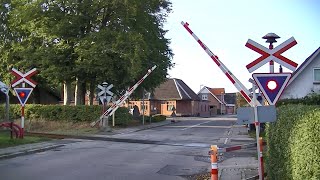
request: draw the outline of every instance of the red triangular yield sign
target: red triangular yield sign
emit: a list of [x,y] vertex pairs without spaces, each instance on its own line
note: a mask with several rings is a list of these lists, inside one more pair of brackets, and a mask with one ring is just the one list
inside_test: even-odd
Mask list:
[[275,104],[281,95],[286,86],[289,81],[291,77],[291,73],[255,73],[252,75],[257,85],[270,105],[275,105]]
[[22,106],[24,106],[30,95],[33,90],[33,88],[14,88],[14,90],[18,98],[21,105]]

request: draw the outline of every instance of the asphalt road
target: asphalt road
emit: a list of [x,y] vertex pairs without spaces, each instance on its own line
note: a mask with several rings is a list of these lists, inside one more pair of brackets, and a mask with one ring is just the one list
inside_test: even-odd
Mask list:
[[65,146],[56,149],[34,154],[27,155],[5,160],[0,160],[0,179],[3,180],[74,180],[83,180],[92,179],[96,180],[123,179],[137,180],[146,179],[158,180],[169,179],[185,179],[184,176],[206,172],[210,167],[210,161],[208,157],[209,146],[216,143],[219,147],[240,143],[236,141],[234,143],[231,138],[239,135],[232,131],[232,126],[235,122],[235,118],[195,118],[176,118],[179,122],[156,128],[125,134],[119,134],[112,136],[116,138],[148,140],[156,142],[147,144],[103,141],[82,140],[72,141],[64,140]]

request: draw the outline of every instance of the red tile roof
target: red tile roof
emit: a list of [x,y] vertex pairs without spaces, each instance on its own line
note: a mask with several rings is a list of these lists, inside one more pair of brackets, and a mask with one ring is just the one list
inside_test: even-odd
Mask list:
[[214,95],[218,95],[225,94],[225,89],[223,88],[208,88],[210,92],[214,94]]

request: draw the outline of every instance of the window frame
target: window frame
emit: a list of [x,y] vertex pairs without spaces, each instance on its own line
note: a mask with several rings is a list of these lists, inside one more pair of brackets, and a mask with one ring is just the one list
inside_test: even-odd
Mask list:
[[[316,70],[319,71],[320,74],[320,67],[315,67],[317,68],[313,68],[313,83],[316,84],[320,84],[320,79],[318,80],[315,79],[315,74]],[[319,74],[319,76],[320,76],[320,75]]]
[[148,111],[148,106],[147,102],[144,102],[144,104],[141,100],[140,105],[140,109],[143,110]]
[[201,97],[202,100],[208,100],[208,94],[202,94]]
[[174,106],[174,103],[172,102],[168,102],[166,103],[167,105],[167,111],[174,111],[172,110]]

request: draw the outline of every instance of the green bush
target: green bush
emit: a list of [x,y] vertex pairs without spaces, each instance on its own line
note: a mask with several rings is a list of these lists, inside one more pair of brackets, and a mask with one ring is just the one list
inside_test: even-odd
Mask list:
[[267,153],[268,159],[267,163],[268,179],[279,179],[283,180],[290,179],[320,179],[320,106],[311,106],[298,104],[300,105],[287,105],[278,107],[278,117],[276,122],[268,124],[266,128],[266,132],[268,151]]
[[[129,109],[124,107],[122,107],[118,109],[115,114],[115,125],[122,126],[126,126],[128,125],[131,120],[132,122],[132,116],[129,112]],[[110,116],[109,120],[113,119]]]
[[[151,121],[152,123],[159,122],[166,120],[166,116],[159,114],[155,114],[157,115],[152,115],[151,117]],[[140,121],[142,124],[143,118],[143,117],[141,114],[139,117],[135,117],[134,119]],[[144,118],[145,122],[149,122],[150,120],[150,116],[146,116],[145,114]]]
[[[92,106],[81,105],[77,106],[50,105],[28,104],[25,107],[25,119],[39,119],[51,121],[65,121],[86,122],[90,122],[99,118],[101,114],[102,110],[101,106],[96,105]],[[120,107],[116,112],[116,122],[120,124],[126,123],[132,119],[129,113],[127,108]],[[21,116],[21,106],[18,104],[10,104],[10,119],[19,119]],[[0,118],[4,120],[5,114],[5,107],[3,104],[0,108]]]
[[152,116],[152,122],[158,122],[165,121],[166,120],[166,116],[159,114]]
[[[12,104],[11,103],[9,112],[10,118],[11,119],[17,119],[21,117],[21,106],[18,104]],[[1,119],[0,121],[5,119],[6,114],[5,116],[6,111],[5,106],[6,105],[1,105],[0,108],[0,119]]]
[[88,106],[82,105],[78,106],[74,106],[52,105],[27,105],[25,115],[26,113],[26,118],[36,119],[40,119],[52,121],[72,121],[79,122],[88,121],[92,121],[98,118],[101,113],[101,107],[99,106]]
[[320,105],[320,94],[312,93],[308,95],[303,98],[297,99],[289,99],[279,100],[277,103],[277,105],[278,107],[284,105],[292,104],[296,104],[313,105]]

